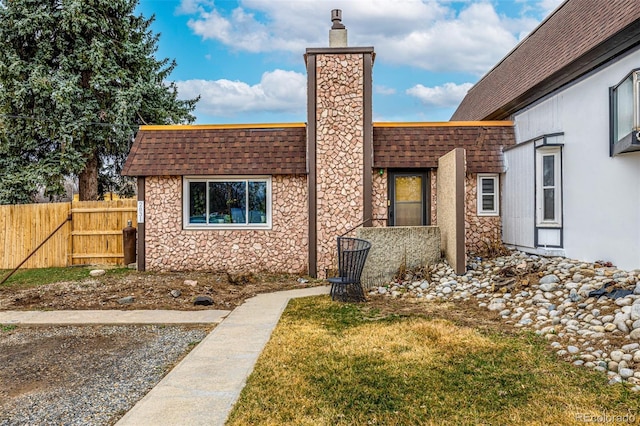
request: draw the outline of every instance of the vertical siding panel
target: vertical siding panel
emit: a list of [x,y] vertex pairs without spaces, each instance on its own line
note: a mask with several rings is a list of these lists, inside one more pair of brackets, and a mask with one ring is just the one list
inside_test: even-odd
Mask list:
[[534,247],[535,203],[535,186],[534,151],[532,143],[526,143],[504,152],[507,164],[507,170],[504,177],[503,194],[502,200],[504,204],[503,217],[503,239],[506,244],[523,247]]

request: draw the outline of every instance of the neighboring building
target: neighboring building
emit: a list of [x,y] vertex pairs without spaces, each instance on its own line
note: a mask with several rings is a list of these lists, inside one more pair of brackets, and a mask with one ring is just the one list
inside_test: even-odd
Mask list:
[[515,127],[516,145],[505,150],[506,173],[502,177],[502,204],[503,240],[508,245],[525,251],[547,255],[559,255],[588,261],[605,260],[627,269],[640,268],[640,0],[568,0],[563,4],[471,89],[453,116],[451,120],[511,120]]
[[[299,273],[323,277],[336,261],[336,237],[360,226],[424,226],[436,224],[437,160],[457,147],[466,150],[466,170],[460,170],[462,188],[455,193],[463,215],[456,217],[456,226],[469,253],[481,253],[501,238],[500,221],[499,176],[504,170],[502,150],[514,143],[513,126],[510,122],[372,123],[372,71],[375,54],[372,47],[346,47],[346,31],[335,14],[334,26],[330,32],[330,47],[307,49],[305,56],[308,75],[308,124],[219,125],[203,126],[143,126],[138,133],[122,174],[138,177],[139,224],[138,269],[169,270],[264,270]],[[464,270],[464,254],[460,267]]]

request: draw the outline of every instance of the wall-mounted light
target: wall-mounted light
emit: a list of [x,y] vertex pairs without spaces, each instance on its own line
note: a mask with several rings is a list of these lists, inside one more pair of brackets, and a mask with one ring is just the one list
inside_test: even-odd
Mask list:
[[384,174],[384,169],[382,168],[380,168],[378,172],[380,176],[383,176]]

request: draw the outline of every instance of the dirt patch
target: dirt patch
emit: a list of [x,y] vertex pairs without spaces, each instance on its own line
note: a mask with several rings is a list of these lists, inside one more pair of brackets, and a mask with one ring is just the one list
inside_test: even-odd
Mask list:
[[489,311],[485,308],[480,308],[475,302],[462,300],[456,301],[434,301],[428,302],[422,299],[412,297],[394,298],[382,295],[368,296],[367,303],[367,308],[378,311],[382,315],[419,315],[431,319],[446,319],[459,326],[468,327],[493,332],[497,331],[504,332],[516,332],[514,328],[504,323],[496,312]]
[[[246,299],[262,293],[306,287],[310,285],[322,285],[322,281],[301,284],[298,280],[299,276],[287,275],[247,274],[237,275],[196,272],[165,273],[140,272],[110,274],[77,282],[61,282],[29,288],[18,288],[14,286],[4,286],[0,288],[0,310],[86,310],[119,309],[123,310],[148,309],[188,310],[211,309],[219,309],[230,310],[242,304]],[[193,301],[198,296],[209,296],[213,301],[213,306],[194,306]],[[121,299],[133,296],[133,303],[121,303]]]
[[130,325],[124,326],[110,326],[106,326],[15,327],[3,326],[0,330],[0,425],[45,424],[112,424],[138,400],[199,341],[204,338],[212,327],[195,325],[187,326]]

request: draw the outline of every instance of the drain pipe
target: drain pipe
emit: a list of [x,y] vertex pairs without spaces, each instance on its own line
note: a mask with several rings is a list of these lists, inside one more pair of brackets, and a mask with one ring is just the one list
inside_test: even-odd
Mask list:
[[0,282],[0,286],[6,282],[21,266],[25,263],[54,235],[68,222],[72,220],[72,216],[70,213],[67,218],[43,241],[17,266]]

